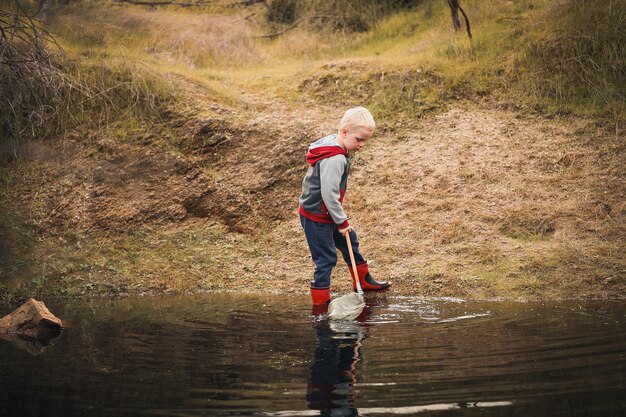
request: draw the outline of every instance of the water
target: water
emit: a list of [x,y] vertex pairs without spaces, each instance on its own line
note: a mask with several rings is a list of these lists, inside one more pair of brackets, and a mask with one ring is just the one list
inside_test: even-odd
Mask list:
[[308,297],[211,296],[108,300],[49,300],[46,305],[69,326],[49,347],[20,346],[0,339],[0,415],[5,416],[327,416],[626,416],[626,307],[619,304],[558,304],[476,303],[450,299],[427,299],[379,295],[366,299],[369,308],[358,323],[333,323],[311,316]]

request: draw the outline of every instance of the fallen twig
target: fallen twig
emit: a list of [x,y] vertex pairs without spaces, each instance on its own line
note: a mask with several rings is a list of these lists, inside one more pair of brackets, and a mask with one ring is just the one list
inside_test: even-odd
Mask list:
[[277,32],[272,33],[267,35],[262,35],[256,37],[258,38],[271,38],[279,36],[288,31],[295,28],[303,21],[311,19],[320,18],[336,18],[339,16],[319,15],[314,15],[310,16],[305,16],[297,20],[291,25]]
[[132,0],[116,0],[119,2],[126,3],[134,5],[159,6],[168,5],[173,5],[185,7],[194,6],[198,6],[211,3],[213,2],[210,0],[205,1],[189,2],[179,2],[171,0],[161,1]]

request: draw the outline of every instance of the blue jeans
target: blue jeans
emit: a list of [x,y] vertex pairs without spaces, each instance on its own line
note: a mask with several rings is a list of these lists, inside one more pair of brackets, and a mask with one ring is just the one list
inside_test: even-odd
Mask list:
[[[313,278],[311,282],[311,288],[328,288],[330,285],[330,280],[332,269],[337,264],[337,256],[336,249],[340,250],[347,265],[351,264],[346,239],[338,230],[337,225],[316,222],[300,215],[300,219],[307,241],[315,267]],[[356,264],[364,263],[365,261],[359,250],[359,244],[356,232],[351,229],[350,236]]]

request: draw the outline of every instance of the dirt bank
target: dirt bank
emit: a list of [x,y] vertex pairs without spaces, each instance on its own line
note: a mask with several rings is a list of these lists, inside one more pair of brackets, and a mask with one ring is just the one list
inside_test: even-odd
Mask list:
[[[313,269],[296,214],[297,197],[306,166],[303,155],[309,142],[333,131],[344,107],[320,105],[306,95],[297,103],[246,93],[240,107],[228,108],[212,101],[194,86],[191,106],[158,125],[138,128],[132,135],[86,138],[70,134],[63,142],[33,145],[30,155],[6,176],[11,201],[7,212],[22,231],[5,251],[16,262],[5,270],[7,294],[42,293],[59,295],[138,294],[224,290],[305,293]],[[384,121],[365,150],[354,156],[346,206],[376,277],[393,281],[393,293],[481,298],[533,299],[542,298],[621,298],[626,284],[626,214],[623,143],[610,131],[592,120],[546,118],[520,110],[504,110],[495,103],[453,102],[446,109],[397,125]],[[348,270],[340,266],[332,284],[337,291],[348,291]]]

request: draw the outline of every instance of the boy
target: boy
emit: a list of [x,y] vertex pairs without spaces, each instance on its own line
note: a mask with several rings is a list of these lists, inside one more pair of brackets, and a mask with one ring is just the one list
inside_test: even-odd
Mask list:
[[[345,194],[350,167],[349,153],[359,151],[372,136],[375,128],[375,122],[370,112],[363,107],[356,107],[346,111],[339,124],[337,134],[327,136],[310,145],[306,157],[310,166],[302,184],[302,194],[299,199],[299,209],[300,219],[315,266],[314,276],[311,282],[311,294],[314,305],[324,305],[330,302],[330,280],[331,272],[337,261],[336,247],[340,250],[352,274],[354,289],[358,278],[364,291],[376,291],[389,287],[388,283],[375,281],[368,272],[368,265],[359,251],[359,245],[356,233],[349,225],[347,216],[342,206],[342,202]],[[345,234],[350,234],[358,274],[356,278],[350,264],[350,259]]]

